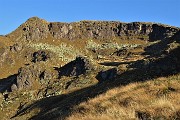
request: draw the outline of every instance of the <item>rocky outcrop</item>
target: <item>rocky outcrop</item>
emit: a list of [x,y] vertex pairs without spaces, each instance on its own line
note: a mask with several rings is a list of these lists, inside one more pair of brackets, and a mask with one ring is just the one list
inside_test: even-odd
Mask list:
[[150,40],[161,40],[165,39],[170,38],[178,31],[178,28],[170,27],[171,26],[166,26],[158,24],[153,24],[152,27],[152,31],[149,35]]
[[22,29],[23,31],[23,39],[30,40],[36,40],[43,39],[47,38],[48,34],[48,25],[46,21],[38,18],[36,17],[32,17],[34,18],[31,18],[24,24]]
[[111,22],[103,21],[79,21],[81,22],[71,23],[50,23],[49,26],[49,30],[51,35],[57,39],[71,39],[69,40],[78,39],[108,39],[118,37],[123,37],[127,36],[135,39],[139,38],[140,39],[145,39],[158,40],[171,37],[176,31],[177,33],[177,28],[164,25],[149,23],[134,22],[132,23],[125,23],[110,21]]
[[179,44],[180,42],[180,30],[178,31],[174,34],[174,37],[173,35],[171,39],[176,40]]
[[45,70],[43,69],[39,66],[33,65],[30,66],[28,66],[20,68],[18,72],[17,79],[17,85],[18,89],[25,89],[33,87],[33,83],[35,86],[35,81],[37,86],[37,83],[38,79],[39,81],[40,74]]
[[52,81],[58,77],[58,72],[55,70],[46,69],[46,68],[40,65],[34,64],[32,65],[26,66],[19,69],[17,76],[17,88],[20,89],[28,89],[32,88],[33,89],[40,89],[38,88],[44,84],[47,85],[50,80]]
[[59,77],[64,76],[79,76],[79,75],[87,73],[87,72],[92,70],[94,69],[92,65],[88,59],[84,57],[78,57],[73,61],[72,61],[64,66],[60,68],[59,68],[58,72],[59,70]]
[[[44,87],[50,84],[50,82],[59,78],[62,76],[79,76],[79,75],[87,73],[89,71],[94,69],[91,63],[86,58],[82,57],[77,57],[75,60],[58,69],[59,70],[54,70],[49,68],[47,69],[38,63],[39,64],[34,64],[22,67],[19,69],[18,74],[12,76],[6,79],[6,81],[4,80],[2,80],[2,84],[0,81],[0,86],[3,85],[3,87],[1,87],[0,92],[5,92],[3,91],[8,90],[9,92],[17,90],[22,90],[29,89],[33,90],[34,89],[39,89],[45,85]],[[68,86],[71,84],[73,84],[73,86],[79,85],[88,84],[92,82],[92,80],[85,78],[88,80],[79,81],[78,79],[66,81],[65,82],[61,81],[60,80],[58,84],[63,84],[64,86]],[[8,84],[4,83],[7,82]]]
[[37,17],[33,17],[29,19],[24,23],[20,26],[14,31],[11,33],[7,35],[10,39],[15,40],[25,40],[27,41],[32,40],[37,41],[42,39],[46,39],[47,38],[49,33],[48,26],[48,22],[44,20]]
[[38,51],[33,53],[32,56],[32,62],[36,63],[37,62],[44,61],[48,61],[46,60],[50,58],[50,53],[49,53],[45,51],[40,50]]
[[14,45],[10,46],[10,51],[14,52],[18,52],[22,50],[23,49],[23,45],[21,44],[15,43]]
[[171,37],[172,35],[178,31],[178,28],[170,26],[152,23],[136,22],[129,23],[125,23],[113,21],[84,21],[69,23],[54,22],[50,22],[50,23],[36,17],[33,17],[28,20],[23,24],[16,30],[7,36],[12,37],[14,38],[12,39],[34,40],[38,40],[45,39],[49,36],[53,37],[56,39],[66,39],[70,40],[83,39],[109,39],[119,37],[117,38],[125,39],[129,39],[127,38],[133,39],[152,40],[158,40]]
[[116,68],[112,68],[112,69],[100,71],[97,75],[96,78],[100,83],[107,81],[111,81],[114,80],[117,74],[117,69]]

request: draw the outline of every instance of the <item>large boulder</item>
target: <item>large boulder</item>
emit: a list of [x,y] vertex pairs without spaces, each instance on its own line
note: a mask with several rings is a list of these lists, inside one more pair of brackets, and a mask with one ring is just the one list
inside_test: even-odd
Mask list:
[[107,81],[109,81],[114,80],[117,74],[117,69],[115,68],[111,68],[113,69],[103,70],[101,71],[97,74],[96,79],[101,83]]
[[39,78],[40,74],[45,70],[39,66],[35,65],[29,65],[31,66],[26,66],[19,69],[17,77],[17,85],[18,89],[23,89],[32,88],[34,84]]
[[59,69],[59,77],[64,76],[79,76],[79,75],[87,73],[87,72],[92,70],[94,69],[92,64],[91,63],[87,58],[83,57],[79,56],[81,57],[77,57],[74,61],[72,61],[64,66],[60,68]]
[[17,76],[17,88],[20,89],[40,89],[38,88],[44,85],[45,85],[44,87],[48,85],[50,81],[54,81],[53,80],[58,78],[58,71],[50,68],[46,68],[42,65],[38,64],[34,64],[20,68],[18,73]]

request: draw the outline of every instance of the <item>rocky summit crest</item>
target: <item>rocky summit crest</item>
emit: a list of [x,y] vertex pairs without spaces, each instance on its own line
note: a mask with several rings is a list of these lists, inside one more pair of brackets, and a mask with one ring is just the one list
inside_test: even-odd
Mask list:
[[137,119],[141,120],[152,119],[180,119],[179,112],[180,82],[180,28],[172,26],[154,23],[140,22],[125,23],[116,21],[84,21],[68,23],[58,22],[48,22],[37,17],[32,17],[8,35],[4,36],[0,36],[0,111],[0,120],[14,119],[15,120],[23,120],[27,119],[36,120],[45,120],[58,119],[63,120],[100,119]]
[[161,24],[151,23],[139,22],[125,23],[114,21],[83,21],[70,23],[52,22],[48,22],[44,20],[37,17],[33,17],[29,19],[17,29],[15,31],[8,35],[9,37],[13,36],[14,39],[31,40],[35,40],[37,41],[43,39],[47,39],[48,37],[52,37],[55,39],[66,39],[70,40],[81,39],[106,39],[117,38],[121,38],[125,37],[124,39],[130,38],[131,39],[135,39],[139,37],[141,39],[149,39],[144,37],[148,37],[153,40],[156,40],[165,38],[170,37],[179,30],[179,28]]

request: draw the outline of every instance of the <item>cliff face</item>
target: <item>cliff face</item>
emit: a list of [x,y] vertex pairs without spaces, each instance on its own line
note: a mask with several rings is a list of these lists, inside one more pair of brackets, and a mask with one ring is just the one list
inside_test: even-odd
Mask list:
[[54,38],[57,39],[66,39],[70,40],[81,39],[104,39],[119,38],[123,38],[128,39],[126,38],[131,37],[131,39],[136,39],[138,38],[147,40],[148,39],[152,40],[156,40],[168,38],[174,35],[178,30],[178,28],[160,24],[147,23],[141,22],[124,23],[112,21],[83,21],[70,23],[50,22],[40,19],[36,17],[33,17],[28,20],[23,24],[16,30],[7,36],[13,37],[15,39],[32,40],[36,40],[45,39],[49,36]]

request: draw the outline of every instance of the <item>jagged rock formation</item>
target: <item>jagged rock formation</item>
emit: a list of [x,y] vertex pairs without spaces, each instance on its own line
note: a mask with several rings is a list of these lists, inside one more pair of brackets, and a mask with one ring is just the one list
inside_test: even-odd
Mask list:
[[20,68],[17,76],[17,88],[20,89],[27,89],[33,87],[33,85],[39,86],[37,85],[39,84],[37,84],[41,73],[45,70],[39,66],[35,65],[30,65],[32,66],[28,66]]
[[87,58],[83,57],[79,56],[81,57],[77,57],[74,61],[72,61],[64,66],[60,68],[59,69],[59,77],[64,76],[79,76],[79,75],[87,73],[89,71],[93,70],[94,68],[90,62]]
[[[50,22],[46,22],[46,21],[36,17],[33,17],[28,20],[12,33],[8,35],[10,37],[15,39],[32,40],[39,40],[48,38],[50,36],[56,39],[66,39],[70,40],[81,39],[109,39],[119,37],[124,37],[132,39],[138,39],[136,38],[142,39],[149,40],[147,39],[154,40],[158,40],[168,38],[178,31],[178,28],[170,26],[153,23],[134,22],[130,23],[126,23],[111,21],[83,21],[71,23]],[[18,36],[13,35],[18,33]]]
[[[10,115],[6,115],[6,117],[11,117],[16,114],[15,119],[25,119],[21,116],[28,114],[28,108],[30,112],[32,106],[27,106],[37,100],[40,101],[34,104],[38,104],[40,109],[45,104],[48,109],[36,111],[29,114],[29,117],[34,117],[34,113],[38,112],[39,118],[46,118],[43,115],[48,116],[47,118],[51,119],[53,115],[47,110],[58,111],[57,113],[53,114],[55,117],[61,116],[60,110],[64,116],[69,115],[68,111],[72,112],[70,109],[74,107],[72,103],[79,104],[81,102],[108,90],[119,85],[126,85],[133,82],[145,81],[156,78],[180,73],[180,43],[180,29],[176,27],[161,24],[140,22],[125,23],[113,21],[83,21],[70,23],[52,22],[48,22],[36,17],[28,19],[28,20],[13,32],[5,36],[0,36],[0,66],[1,70],[0,77],[0,103],[4,103],[0,107],[3,111],[3,115],[7,110]],[[61,102],[66,104],[56,109],[52,108],[57,105],[59,106]],[[43,97],[45,101],[42,106],[40,102]],[[65,103],[67,99],[70,103]],[[80,98],[76,98],[77,94]],[[59,104],[55,104],[58,100]],[[53,104],[49,108],[49,104]],[[51,100],[55,98],[52,102]]]

